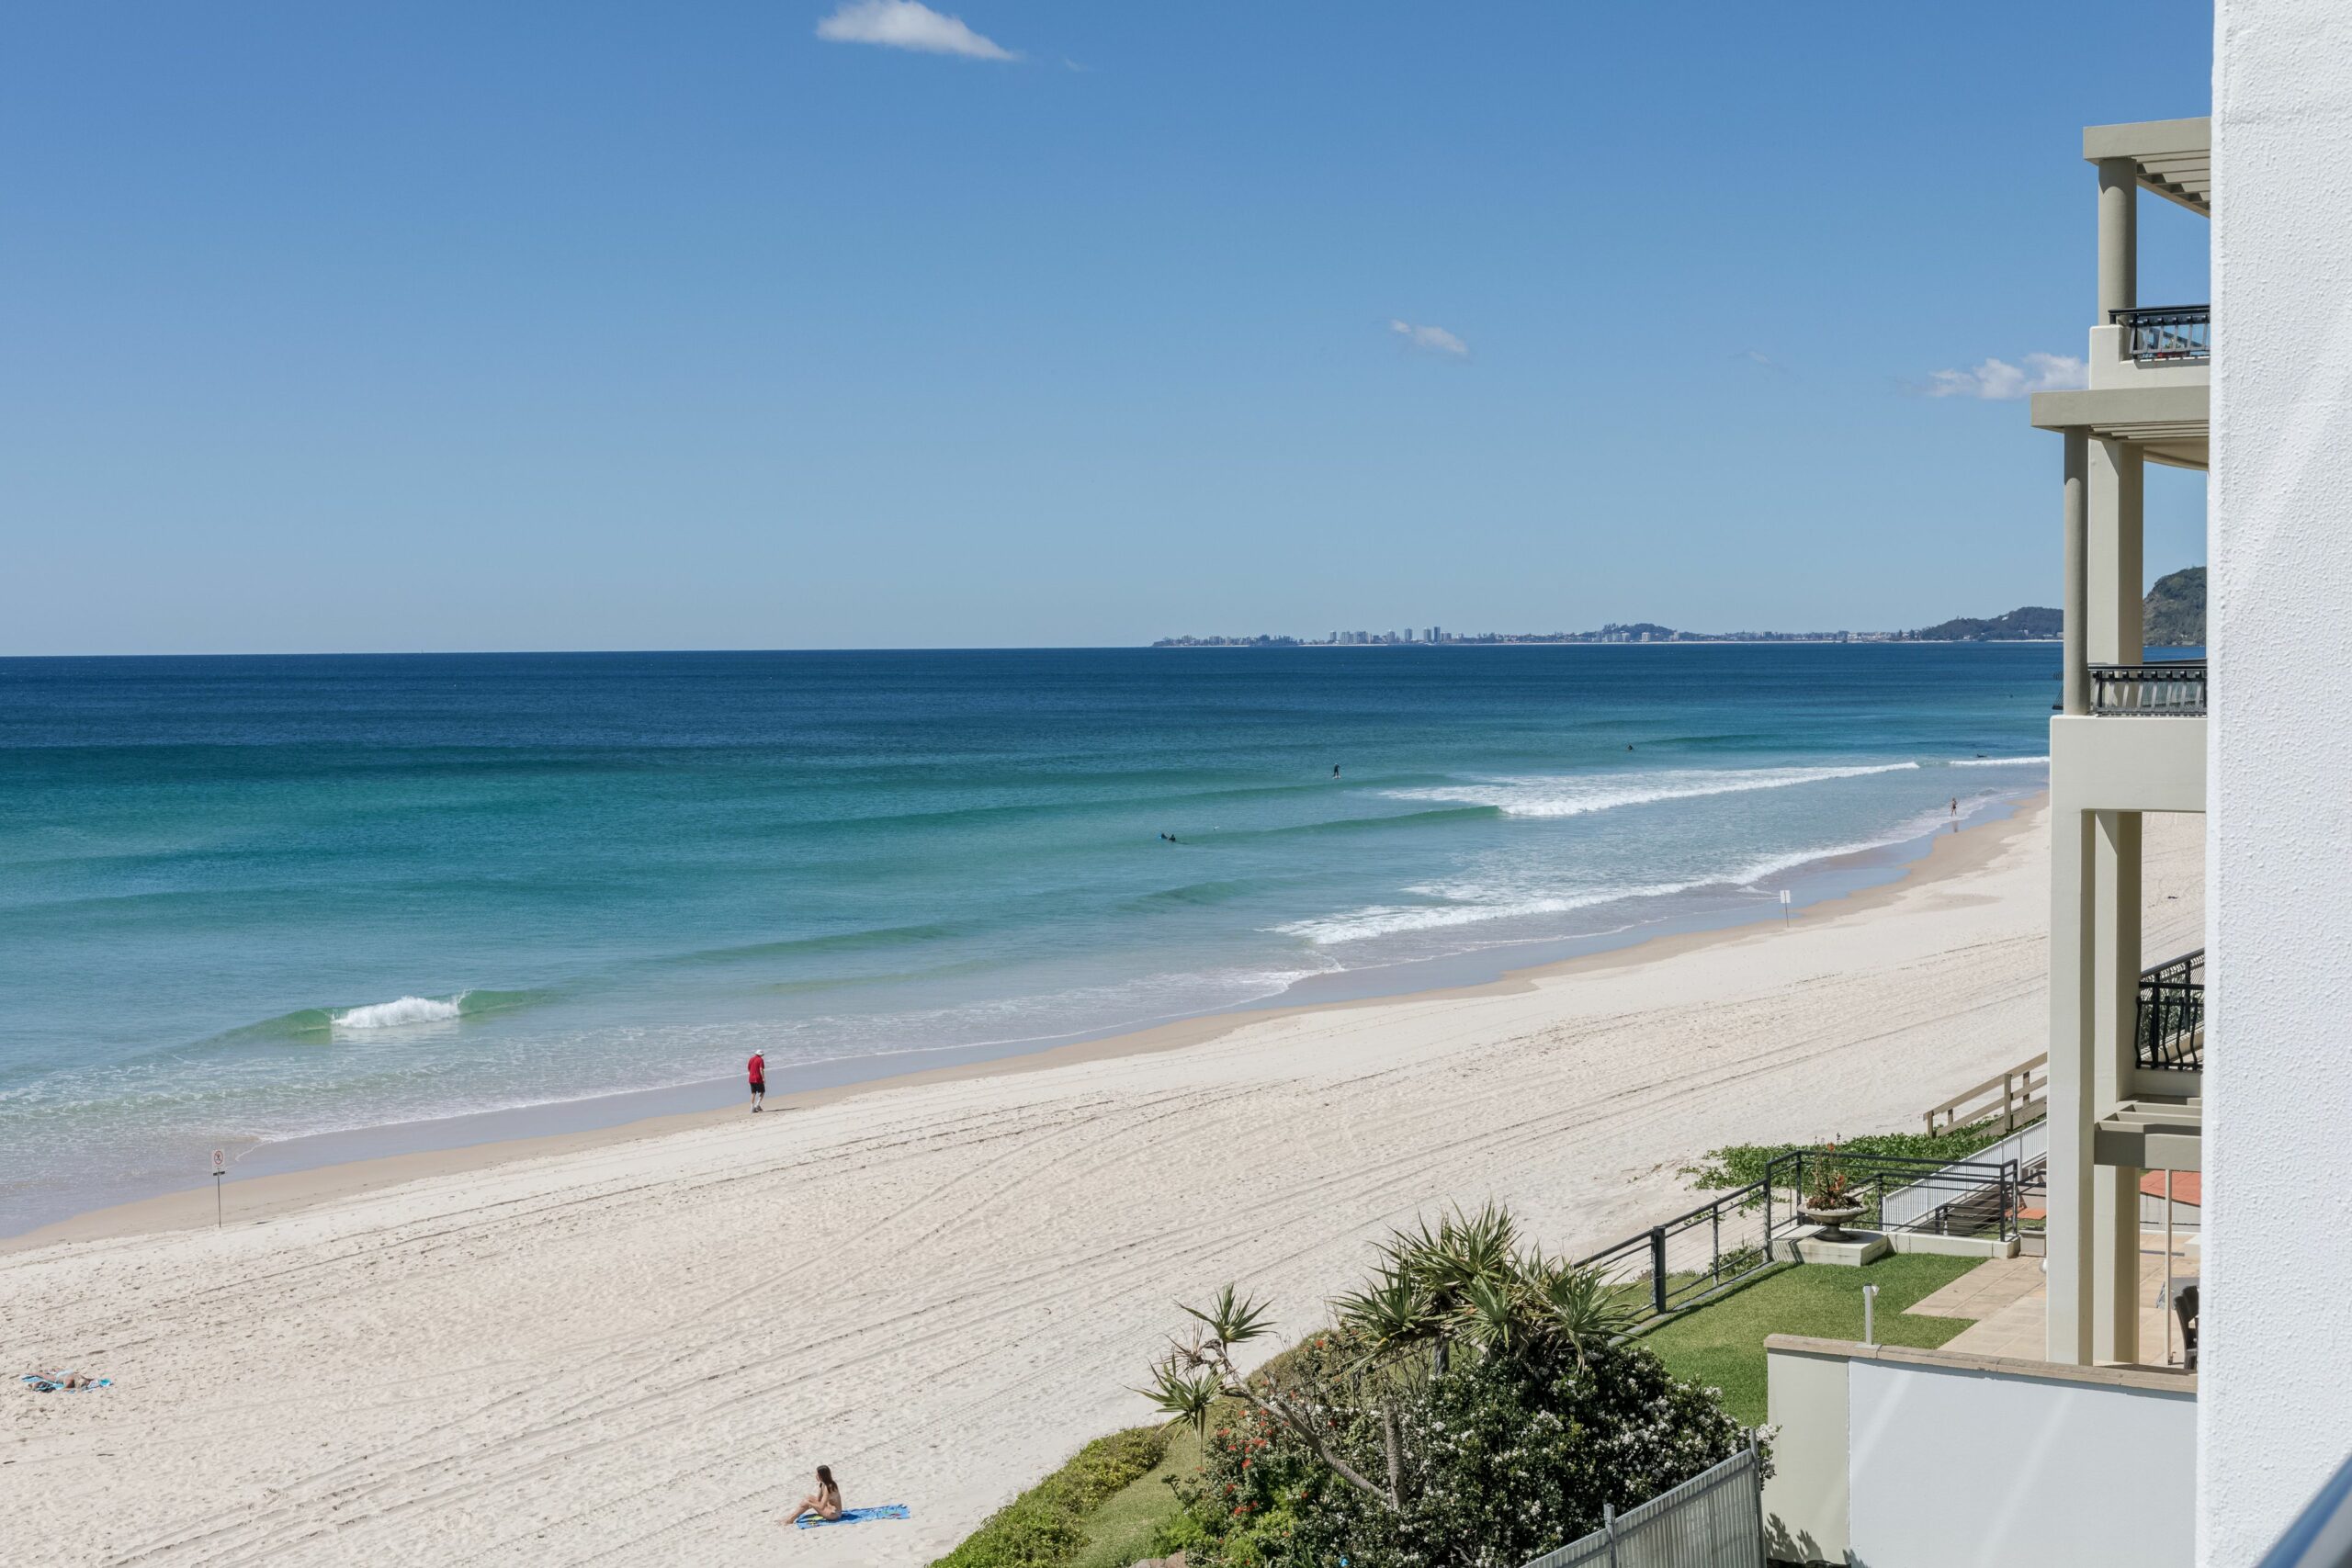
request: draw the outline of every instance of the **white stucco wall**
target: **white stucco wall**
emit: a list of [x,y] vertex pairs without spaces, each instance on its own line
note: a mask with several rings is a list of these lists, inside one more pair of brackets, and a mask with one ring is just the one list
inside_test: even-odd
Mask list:
[[2096,1564],[2188,1568],[2191,1561],[2196,1401],[2194,1395],[1859,1360],[1849,1366],[1849,1562],[1858,1568],[2087,1568]]
[[2352,1447],[2352,5],[2343,0],[2220,0],[2216,3],[2213,446],[2209,641],[2213,665],[2209,793],[2209,1040],[2198,1562],[2209,1568],[2250,1565]]

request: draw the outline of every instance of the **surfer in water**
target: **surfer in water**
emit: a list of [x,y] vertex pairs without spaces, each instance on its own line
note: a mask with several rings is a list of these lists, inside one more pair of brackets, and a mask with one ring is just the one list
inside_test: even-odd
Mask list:
[[1332,777],[1335,779],[1340,777],[1340,765],[1335,764],[1332,770]]

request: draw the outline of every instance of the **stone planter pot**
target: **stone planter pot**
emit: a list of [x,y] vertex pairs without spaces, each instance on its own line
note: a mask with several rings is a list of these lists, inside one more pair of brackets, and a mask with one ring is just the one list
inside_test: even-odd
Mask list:
[[1832,1242],[1841,1242],[1849,1239],[1842,1227],[1848,1223],[1859,1218],[1865,1211],[1865,1205],[1857,1203],[1829,1206],[1804,1205],[1799,1210],[1804,1218],[1821,1226],[1816,1239]]

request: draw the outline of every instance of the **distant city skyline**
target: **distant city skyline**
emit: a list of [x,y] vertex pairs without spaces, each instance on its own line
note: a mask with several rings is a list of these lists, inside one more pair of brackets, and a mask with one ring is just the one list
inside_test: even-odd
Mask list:
[[[1461,626],[1597,625],[1631,604],[1671,625],[1894,626],[2058,599],[2057,442],[2028,428],[2023,395],[2078,377],[2090,298],[2083,123],[2206,113],[2212,19],[2201,6],[2099,1],[2057,9],[1330,6],[1133,7],[722,0],[689,12],[427,4],[379,12],[261,4],[141,10],[36,4],[16,14],[0,131],[28,152],[0,198],[15,276],[0,310],[0,446],[7,468],[0,653],[1118,645],[1198,625],[1422,627],[1434,603]],[[2202,221],[2154,202],[2143,217],[2143,298],[2205,299]],[[2148,575],[2202,560],[2202,476],[2150,470]],[[2126,72],[2083,73],[2121,36],[2163,37]]]

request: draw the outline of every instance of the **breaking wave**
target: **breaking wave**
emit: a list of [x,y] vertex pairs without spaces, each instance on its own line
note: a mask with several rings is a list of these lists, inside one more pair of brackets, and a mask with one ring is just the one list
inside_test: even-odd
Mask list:
[[1879,764],[1739,770],[1699,770],[1589,775],[1502,777],[1469,784],[1384,792],[1393,798],[1440,801],[1490,807],[1512,818],[1557,818],[1659,802],[1785,787],[1919,769],[1917,761]]
[[411,1024],[457,1021],[463,1013],[467,992],[446,999],[405,995],[394,1000],[329,1011],[328,1021],[334,1029],[357,1030],[398,1027]]
[[232,1029],[195,1043],[198,1047],[279,1042],[312,1042],[331,1038],[341,1032],[378,1030],[421,1023],[445,1022],[526,1007],[548,998],[552,993],[541,990],[500,990],[470,988],[445,998],[405,995],[390,1001],[345,1007],[311,1007]]
[[1337,915],[1303,919],[1273,928],[1277,932],[1304,939],[1315,946],[1328,946],[1384,936],[1451,928],[1498,920],[1568,912],[1626,899],[1671,895],[1702,884],[1682,883],[1624,887],[1547,896],[1476,899],[1428,905],[1376,905]]
[[[1875,837],[1835,844],[1812,846],[1753,859],[1718,874],[1701,874],[1680,881],[1571,890],[1552,894],[1490,888],[1469,883],[1425,885],[1404,890],[1442,901],[1419,905],[1374,904],[1341,914],[1301,919],[1271,929],[1322,947],[1387,936],[1569,912],[1609,904],[1669,897],[1707,888],[1759,889],[1765,880],[1806,865],[1916,842],[1943,826],[1941,814],[1926,813]],[[1974,801],[1963,807],[1962,818],[1973,817],[1984,802]]]

